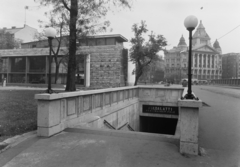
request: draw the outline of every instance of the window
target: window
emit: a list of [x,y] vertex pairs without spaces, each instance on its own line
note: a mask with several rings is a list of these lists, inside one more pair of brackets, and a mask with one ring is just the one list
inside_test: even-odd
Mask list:
[[95,43],[95,39],[88,39],[88,46],[95,46],[96,44]]
[[26,66],[26,57],[21,57],[23,58],[19,57],[21,58],[11,58],[10,61],[12,62],[11,65],[11,72],[25,72]]
[[37,56],[35,57],[29,57],[29,72],[45,72],[46,66],[46,59],[43,55],[42,57],[37,57]]
[[101,39],[96,39],[97,43],[97,45],[105,45],[105,39],[103,38]]
[[115,39],[116,38],[107,38],[106,41],[106,45],[115,45],[116,44]]

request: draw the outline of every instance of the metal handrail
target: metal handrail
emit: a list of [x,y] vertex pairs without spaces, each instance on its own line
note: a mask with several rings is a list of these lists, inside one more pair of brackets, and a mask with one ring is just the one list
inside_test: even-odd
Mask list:
[[128,122],[126,122],[126,123],[117,129],[118,130],[122,129],[124,126],[128,125]]
[[128,124],[127,126],[130,131],[136,131]]
[[111,129],[112,129],[116,130],[117,129],[108,122],[109,121],[104,120],[104,124]]

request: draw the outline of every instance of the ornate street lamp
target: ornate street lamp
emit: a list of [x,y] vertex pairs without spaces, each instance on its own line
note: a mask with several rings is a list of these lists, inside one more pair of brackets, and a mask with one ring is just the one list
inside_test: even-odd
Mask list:
[[52,45],[52,39],[55,38],[56,34],[56,30],[54,28],[50,27],[49,27],[45,29],[45,36],[48,37],[49,49],[49,60],[48,58],[49,62],[49,69],[48,84],[48,88],[46,92],[50,94],[54,92],[53,91],[51,88],[51,67],[52,59],[51,55]]
[[188,68],[188,89],[187,93],[184,98],[187,99],[195,99],[195,97],[192,93],[191,83],[192,81],[191,66],[192,68],[191,64],[192,52],[192,32],[198,24],[198,19],[194,16],[191,15],[186,18],[185,17],[184,24],[186,28],[189,32],[189,51]]

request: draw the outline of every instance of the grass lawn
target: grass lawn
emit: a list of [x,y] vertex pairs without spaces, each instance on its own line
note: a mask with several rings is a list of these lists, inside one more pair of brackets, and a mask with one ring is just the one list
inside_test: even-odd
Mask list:
[[39,93],[43,93],[43,91],[41,90],[0,90],[0,142],[6,139],[7,138],[27,132],[32,131],[37,129],[37,102],[34,98],[34,95]]

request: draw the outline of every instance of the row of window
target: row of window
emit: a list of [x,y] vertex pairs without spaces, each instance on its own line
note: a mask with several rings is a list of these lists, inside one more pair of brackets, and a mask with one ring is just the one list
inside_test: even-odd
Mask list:
[[166,62],[169,62],[172,61],[170,62],[179,61],[182,59],[178,58],[176,59],[166,59]]
[[[196,70],[192,70],[192,73],[197,74],[201,73],[206,74],[212,74],[217,73],[215,74],[221,73],[221,69],[220,71],[216,70],[217,71],[213,70],[212,71],[210,70],[198,70],[200,71]],[[179,69],[166,69],[165,72],[167,73],[176,72],[174,71],[179,71]],[[182,71],[187,71],[187,69],[183,69]]]
[[[46,72],[46,68],[47,60],[45,56],[37,57],[28,57],[28,59],[25,57],[20,57],[4,58],[0,59],[0,72],[23,72],[35,72],[44,73]],[[67,69],[63,64],[61,64],[59,70],[60,73],[65,73]],[[52,59],[52,68],[56,67],[55,66],[54,59]],[[79,62],[78,65],[79,66],[83,66],[83,62]],[[61,59],[60,57],[57,59]],[[9,60],[10,62],[7,61]]]

